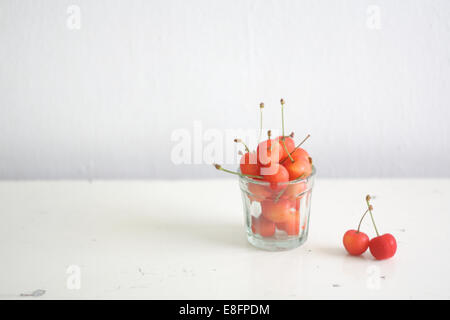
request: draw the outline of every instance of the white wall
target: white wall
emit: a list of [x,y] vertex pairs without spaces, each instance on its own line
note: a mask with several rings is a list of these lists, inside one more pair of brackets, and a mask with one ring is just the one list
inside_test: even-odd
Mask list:
[[[323,176],[343,177],[390,176],[450,176],[450,40],[450,1],[426,0],[271,1],[261,0],[122,1],[0,0],[0,178],[167,178],[216,177],[220,175],[207,165],[175,166],[171,161],[172,131],[181,128],[192,130],[194,120],[201,120],[202,127],[220,129],[257,127],[258,103],[265,101],[267,126],[279,127],[279,97],[287,100],[287,130],[295,130],[299,139],[307,133],[313,134],[307,146]],[[71,4],[81,9],[81,29],[75,29],[74,11],[66,12]]]

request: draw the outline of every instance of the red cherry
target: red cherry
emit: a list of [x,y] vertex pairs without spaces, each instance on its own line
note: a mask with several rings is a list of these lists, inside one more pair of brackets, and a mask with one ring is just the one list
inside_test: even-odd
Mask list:
[[262,215],[273,222],[277,223],[284,222],[288,220],[291,214],[291,202],[287,200],[280,199],[277,203],[271,200],[266,200],[261,203],[262,211]]
[[259,175],[260,167],[257,161],[257,154],[254,152],[247,152],[241,157],[240,164],[240,170],[242,174],[253,175]]
[[383,234],[385,235],[378,236],[370,240],[369,247],[371,254],[378,260],[382,260],[390,258],[394,256],[396,252],[397,248],[397,244],[395,239],[393,235],[389,234]]
[[282,197],[287,199],[296,200],[302,198],[304,194],[299,197],[300,194],[306,190],[306,183],[303,182],[299,183],[289,184],[282,196]]
[[366,196],[366,201],[368,208],[377,237],[370,240],[369,247],[371,253],[377,260],[381,260],[390,258],[394,256],[396,252],[397,248],[397,244],[394,236],[390,234],[384,234],[380,236],[378,229],[376,226],[372,211],[374,207],[370,204],[370,200],[373,198],[369,195]]
[[276,226],[279,230],[283,230],[284,231],[289,235],[298,235],[300,231],[300,213],[301,212],[297,211],[295,213],[291,213],[286,221],[279,223],[276,224]]
[[362,254],[368,249],[369,245],[369,238],[365,233],[355,230],[349,230],[344,234],[343,241],[344,246],[350,255],[358,256]]
[[272,190],[281,190],[287,188],[287,183],[289,180],[289,173],[285,167],[277,163],[273,163],[270,167],[260,167],[260,176],[262,176],[264,181],[269,182]]
[[248,183],[248,188],[249,194],[248,196],[251,201],[262,201],[270,197],[273,193],[273,192],[269,186],[262,185],[254,183]]
[[275,231],[275,224],[271,221],[261,216],[258,218],[256,218],[252,216],[252,223],[251,227],[254,234],[258,234],[264,237],[270,237],[274,235]]
[[257,151],[257,159],[259,164],[264,167],[268,167],[274,164],[278,164],[281,159],[283,152],[281,146],[277,140],[269,139],[258,144]]
[[299,178],[302,176],[307,177],[311,174],[312,170],[312,166],[310,158],[308,154],[305,150],[301,148],[297,148],[291,155],[294,161],[293,163],[289,158],[285,159],[282,163],[289,172],[289,178],[291,181]]
[[[286,146],[286,148],[290,154],[294,151],[295,147],[295,143],[293,139],[290,137],[284,137],[284,142],[284,143]],[[282,139],[283,139],[282,135],[276,138],[276,139],[280,144],[281,151],[281,155],[280,160],[285,158],[289,156],[288,155],[284,147]]]

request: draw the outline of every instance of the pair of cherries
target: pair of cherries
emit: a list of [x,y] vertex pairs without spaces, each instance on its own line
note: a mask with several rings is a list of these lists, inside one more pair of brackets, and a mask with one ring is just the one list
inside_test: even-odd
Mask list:
[[[368,208],[361,219],[357,230],[349,230],[344,234],[343,243],[345,248],[350,255],[357,256],[361,255],[369,249],[375,259],[380,260],[388,259],[394,256],[397,250],[397,245],[395,237],[389,233],[381,235],[379,233],[374,220],[372,211],[373,207],[370,203],[371,198],[369,194],[366,197],[366,201]],[[360,232],[361,223],[368,212],[369,212],[377,235],[378,236],[370,240],[366,233]]]

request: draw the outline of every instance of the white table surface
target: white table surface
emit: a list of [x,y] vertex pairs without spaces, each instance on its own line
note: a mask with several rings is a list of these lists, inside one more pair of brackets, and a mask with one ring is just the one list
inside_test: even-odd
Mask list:
[[[40,289],[47,291],[44,295],[30,299],[126,298],[151,299],[291,299],[337,298],[344,299],[367,298],[371,299],[398,298],[450,298],[450,179],[418,180],[347,180],[317,179],[313,194],[309,239],[301,248],[282,252],[266,252],[248,245],[244,232],[242,206],[237,180],[170,181],[19,182],[0,182],[0,299],[27,299],[18,295]],[[365,208],[364,197],[368,193],[374,194],[375,217],[380,231],[394,234],[398,242],[397,256],[387,261],[374,261],[369,252],[358,258],[348,256],[342,246],[342,236],[347,229],[355,228]],[[69,289],[67,268],[72,265],[80,266],[80,289]],[[375,234],[368,218],[362,228],[371,236]]]

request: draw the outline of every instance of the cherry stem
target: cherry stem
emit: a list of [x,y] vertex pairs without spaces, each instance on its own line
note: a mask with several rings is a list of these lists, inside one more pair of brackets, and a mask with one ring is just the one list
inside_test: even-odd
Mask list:
[[234,139],[235,144],[236,143],[240,143],[244,145],[246,151],[249,152],[250,152],[250,151],[247,145],[240,139]]
[[293,152],[299,148],[307,139],[309,139],[311,135],[309,133],[295,148]]
[[282,195],[283,195],[286,190],[287,189],[283,189],[276,197],[274,201],[274,203],[277,203],[280,199]]
[[288,157],[291,161],[293,163],[295,162],[288,150],[285,143],[285,138],[283,135],[282,140],[282,142],[284,149],[288,156]]
[[372,206],[370,204],[370,199],[371,199],[370,195],[367,195],[366,198],[366,202],[368,206],[368,208],[371,218],[372,222],[376,232],[377,236],[381,236],[380,235],[376,226],[373,215],[372,210]]
[[357,233],[361,232],[360,231],[360,228],[363,220],[366,215],[369,211],[369,209],[367,209],[363,215],[360,221],[358,226]]
[[283,138],[285,136],[284,125],[284,101],[285,100],[281,99],[281,105],[282,121],[282,134]]
[[263,113],[264,103],[260,103],[260,130],[259,132],[258,145],[261,140],[262,135],[263,123]]
[[226,169],[217,164],[214,164],[214,167],[218,170],[228,173],[236,175],[243,177],[243,176],[253,178],[259,179],[263,179],[263,177],[262,176],[254,175],[243,174],[238,172],[236,172],[229,170]]
[[[294,149],[291,153],[292,154],[312,135],[308,134]],[[287,157],[284,159],[279,163],[283,163],[286,159],[287,160],[288,157]]]
[[284,105],[285,103],[283,99],[280,100],[281,104],[282,122],[282,139],[281,139],[284,149],[292,163],[294,162],[294,160],[288,150],[285,143],[285,136],[284,119]]

